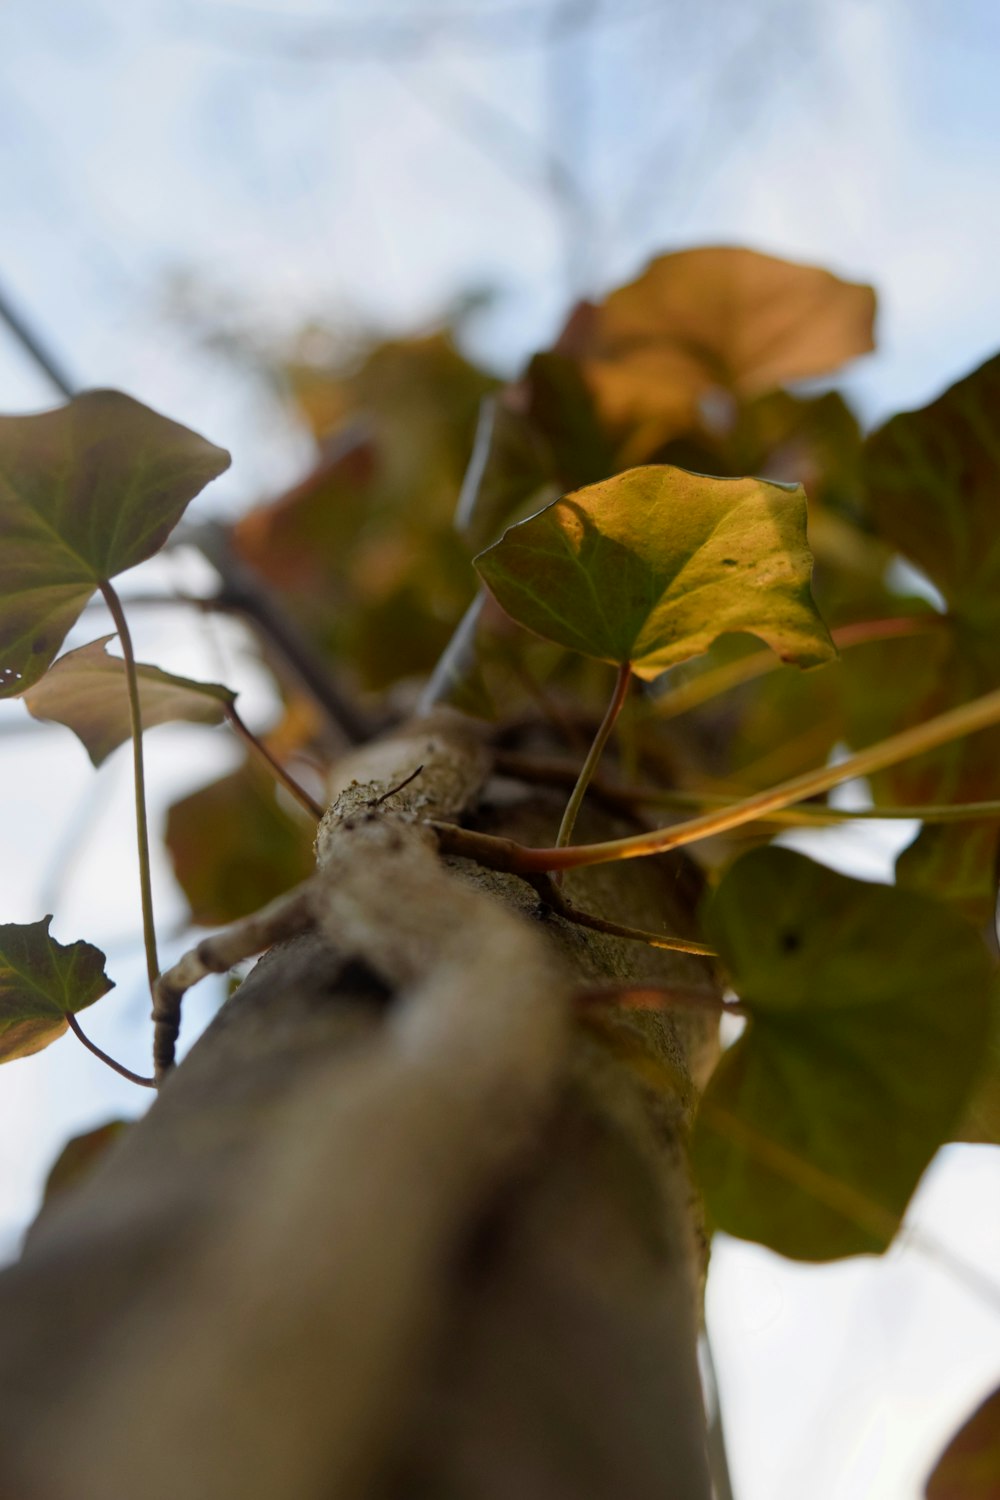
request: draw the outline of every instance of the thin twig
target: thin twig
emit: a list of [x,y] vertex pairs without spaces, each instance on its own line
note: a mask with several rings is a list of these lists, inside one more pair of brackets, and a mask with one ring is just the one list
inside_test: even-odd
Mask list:
[[391,77],[424,108],[447,125],[457,127],[464,142],[474,147],[499,172],[531,191],[543,191],[566,218],[578,223],[587,218],[586,196],[571,167],[556,154],[514,115],[498,107],[489,99],[452,81],[444,86],[437,78],[433,94],[420,89],[414,82],[409,71],[389,67]]
[[481,586],[465,611],[421,693],[418,703],[418,713],[425,715],[445,699],[474,663],[478,623],[487,599],[486,589]]
[[318,821],[323,815],[324,810],[296,780],[292,777],[265,745],[246,725],[233,704],[227,703],[224,710],[230,724],[254,755],[258,756],[280,783],[306,811]]
[[[858,821],[921,821],[932,824],[1000,819],[1000,799],[973,802],[879,806],[857,809],[841,808],[824,805],[788,807],[763,815],[759,821],[791,826],[822,827],[842,825]],[[640,784],[617,783],[595,775],[590,784],[589,793],[616,810],[630,811],[639,806],[656,806],[686,810],[733,806],[744,799],[732,795],[662,788]],[[497,774],[535,784],[558,787],[572,787],[579,773],[578,763],[568,758],[537,756],[502,749],[495,752],[494,763]]]
[[1000,722],[1000,688],[883,740],[835,764],[807,772],[725,808],[664,828],[635,836],[564,848],[539,848],[434,821],[429,823],[443,851],[472,859],[494,869],[522,875],[584,867],[663,853],[759,820],[776,811],[825,792],[849,780],[883,770]]
[[[555,6],[533,3],[498,6],[469,5],[448,11],[424,10],[404,15],[378,8],[360,18],[337,16],[313,20],[304,16],[295,19],[294,32],[287,17],[280,17],[281,29],[272,25],[270,16],[250,7],[216,6],[205,9],[202,18],[212,24],[204,33],[211,42],[219,35],[227,43],[296,61],[372,57],[380,61],[397,56],[406,62],[438,47],[490,52],[531,50],[540,45],[539,26],[557,22],[565,32],[586,27],[608,29],[660,15],[659,2],[626,7],[619,4],[589,16],[576,0],[560,0]],[[257,27],[257,34],[247,26],[249,21]]]
[[579,1004],[588,1005],[600,1004],[623,1008],[659,1011],[676,1007],[706,1011],[719,1016],[726,1014],[745,1016],[749,1013],[739,1002],[726,1002],[714,994],[689,986],[661,984],[635,984],[624,982],[590,987],[577,992],[575,998]]
[[84,1047],[115,1072],[137,1085],[155,1089],[157,1084],[155,1079],[137,1074],[114,1059],[86,1036],[73,1013],[67,1011],[65,1018],[71,1030]]
[[154,923],[148,826],[146,807],[141,703],[135,655],[129,627],[118,595],[109,581],[104,581],[99,586],[115,625],[122,649],[128,693],[133,754],[135,806],[143,932],[149,986],[152,993],[159,973],[159,964]]
[[567,869],[660,853],[713,836],[754,821],[765,815],[832,789],[843,782],[877,772],[1000,722],[1000,689],[980,697],[876,743],[832,766],[825,766],[793,778],[724,809],[702,815],[667,828],[641,835],[570,848],[523,851],[520,867],[521,871]]
[[650,946],[711,958],[717,956],[715,950],[694,941],[620,924],[582,910],[574,905],[549,875],[531,877],[530,882],[545,905],[567,920],[591,930],[626,939],[643,942]]
[[377,806],[383,803],[390,797],[395,795],[413,782],[425,770],[422,764],[403,779],[376,798],[373,805]]
[[375,727],[334,680],[322,658],[273,598],[265,583],[252,568],[234,553],[225,527],[217,524],[207,524],[184,532],[184,541],[199,549],[220,576],[223,585],[216,605],[246,616],[277,650],[296,677],[346,740],[353,745],[365,742],[372,737]]
[[70,401],[74,396],[77,388],[64,368],[23,314],[11,301],[0,287],[0,317],[22,348],[56,389]]

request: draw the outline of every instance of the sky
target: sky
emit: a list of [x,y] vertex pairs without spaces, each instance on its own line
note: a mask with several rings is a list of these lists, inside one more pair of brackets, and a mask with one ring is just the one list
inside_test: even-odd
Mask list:
[[[309,444],[251,358],[232,356],[233,338],[271,346],[313,321],[343,333],[421,330],[476,293],[485,299],[460,325],[468,349],[505,373],[553,336],[573,296],[602,293],[664,249],[729,242],[818,263],[879,290],[879,349],[840,381],[868,422],[924,401],[1000,347],[1000,194],[1000,6],[982,0],[559,0],[473,0],[263,5],[211,0],[8,0],[0,9],[0,289],[19,306],[80,385],[116,385],[233,450],[233,469],[195,504],[196,514],[231,515],[297,477]],[[918,1194],[909,1239],[882,1260],[803,1269],[749,1245],[717,1244],[708,1314],[740,1500],[917,1500],[923,1475],[949,1431],[1000,1374],[1000,1319],[950,1256],[987,1270],[1000,1264],[1000,1172],[990,1151],[969,1147],[946,1151]],[[28,922],[53,908],[58,938],[88,937],[106,951],[119,988],[89,1016],[94,1037],[141,1072],[147,1053],[127,755],[120,751],[97,777],[68,733],[25,730],[21,704],[0,704],[3,780],[0,918]],[[45,1170],[67,1134],[147,1103],[68,1040],[0,1071],[0,1251],[12,1254]],[[267,724],[271,700],[236,628],[136,612],[139,654],[167,668],[231,683],[251,724]],[[222,731],[161,729],[147,741],[154,812],[238,759]],[[0,327],[0,411],[17,413],[53,404],[52,388]],[[823,857],[871,878],[886,878],[903,829],[893,845],[826,840]],[[184,905],[161,858],[155,871],[158,917],[168,957],[183,947]],[[196,560],[184,555],[153,565],[154,580],[208,586]],[[187,1038],[211,1015],[218,989],[191,996]],[[95,609],[69,644],[107,630]]]

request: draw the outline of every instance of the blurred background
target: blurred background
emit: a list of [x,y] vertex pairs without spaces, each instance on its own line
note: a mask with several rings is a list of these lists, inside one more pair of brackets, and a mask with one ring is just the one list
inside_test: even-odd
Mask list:
[[[60,399],[25,333],[69,386],[116,385],[233,451],[233,468],[194,504],[194,516],[231,516],[292,484],[311,462],[312,441],[280,373],[290,350],[346,353],[374,338],[447,327],[474,361],[506,377],[554,337],[573,301],[633,277],[652,254],[693,245],[738,244],[818,264],[879,290],[878,350],[838,381],[866,423],[926,400],[999,348],[1000,10],[991,0],[346,0],[260,5],[208,0],[8,0],[0,9],[0,299],[22,334],[0,321],[0,411],[34,411]],[[988,1147],[948,1147],[928,1176],[910,1214],[911,1232],[886,1258],[815,1269],[791,1265],[753,1246],[721,1242],[712,1267],[709,1316],[737,1500],[915,1500],[938,1449],[1000,1371],[1000,1316],[951,1255],[985,1271],[1000,1264],[1000,1171]],[[75,738],[0,703],[0,920],[29,922],[54,909],[56,937],[98,942],[119,988],[87,1017],[96,1041],[144,1072],[148,1043],[127,750],[95,774]],[[70,1134],[146,1107],[147,1097],[104,1070],[71,1039],[0,1071],[0,1251],[12,1256],[52,1159]],[[244,718],[263,727],[275,716],[269,688],[236,624],[145,608],[132,612],[140,659],[240,688]],[[166,727],[147,743],[153,815],[239,758],[223,732]],[[825,838],[810,851],[865,878],[886,878],[913,825]],[[206,587],[207,564],[182,550],[123,580],[123,591]],[[184,948],[187,909],[161,856],[155,875],[165,958]],[[222,991],[206,987],[189,1001],[186,1044],[218,1005]],[[70,638],[75,645],[109,629],[96,609]]]

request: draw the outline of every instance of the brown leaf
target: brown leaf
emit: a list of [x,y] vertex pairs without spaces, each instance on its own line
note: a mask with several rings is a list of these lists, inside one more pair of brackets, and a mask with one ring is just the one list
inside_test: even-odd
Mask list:
[[927,1500],[995,1500],[1000,1493],[1000,1388],[985,1399],[951,1441],[928,1480],[925,1493]]
[[191,920],[198,925],[221,925],[245,916],[309,876],[314,868],[312,849],[314,829],[295,813],[285,810],[271,777],[248,761],[236,771],[178,801],[169,809],[165,840],[173,862],[175,875],[191,907]]
[[605,419],[627,439],[626,458],[634,462],[670,437],[696,425],[701,405],[714,389],[745,399],[796,380],[830,372],[873,347],[874,293],[870,287],[844,281],[824,270],[733,247],[713,247],[659,256],[634,282],[615,291],[598,307],[578,311],[559,348],[579,353]]
[[[76,734],[87,750],[93,764],[97,767],[120,745],[131,737],[131,722],[124,660],[107,654],[106,645],[113,637],[107,636],[63,655],[24,695],[25,704],[35,718],[62,723]],[[215,725],[223,722],[236,694],[219,684],[199,682],[169,674],[152,665],[137,665],[143,731],[165,723],[179,721]]]

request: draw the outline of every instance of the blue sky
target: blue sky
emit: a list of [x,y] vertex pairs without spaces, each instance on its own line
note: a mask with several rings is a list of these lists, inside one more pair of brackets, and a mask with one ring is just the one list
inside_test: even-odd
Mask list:
[[[1000,88],[1000,5],[976,0],[594,0],[590,29],[547,40],[547,0],[257,5],[221,0],[10,0],[0,11],[0,285],[24,308],[81,383],[118,385],[234,450],[234,468],[198,505],[230,513],[295,476],[308,448],[274,397],[248,370],[206,348],[197,325],[178,315],[177,285],[193,286],[203,318],[275,339],[316,317],[337,328],[419,329],[466,291],[489,288],[493,304],[465,326],[477,354],[508,370],[553,334],[571,292],[598,292],[635,273],[653,252],[698,243],[744,243],[874,282],[880,294],[880,352],[846,373],[844,383],[869,419],[921,402],[1000,347]],[[742,1500],[913,1500],[935,1446],[997,1373],[995,1317],[928,1252],[902,1248],[884,1261],[805,1271],[746,1247],[721,1246],[709,1301]],[[119,988],[91,1022],[96,1038],[140,1068],[147,1048],[126,762],[119,754],[96,781],[79,745],[57,731],[0,739],[8,788],[0,889],[2,920],[34,920],[59,868],[66,828],[99,793],[106,811],[85,833],[77,862],[57,884],[57,936],[86,936],[106,947]],[[68,1041],[0,1072],[0,1243],[9,1250],[34,1201],[41,1173],[68,1132],[145,1103]],[[969,1148],[936,1167],[916,1208],[921,1225],[982,1266],[1000,1263],[1000,1184],[992,1156]],[[266,721],[270,702],[237,633],[146,617],[136,622],[141,652],[168,668],[232,681],[251,720]],[[150,773],[157,809],[237,758],[222,734],[176,729],[149,737]],[[53,403],[44,381],[0,329],[0,411],[28,410]],[[161,862],[157,872],[160,924],[169,937],[184,909]],[[828,857],[885,873],[890,851],[829,847]],[[418,38],[406,26],[416,13],[452,17]],[[23,720],[21,705],[2,704],[0,732]],[[191,1005],[204,1020],[214,995]],[[74,641],[103,633],[96,619]]]

